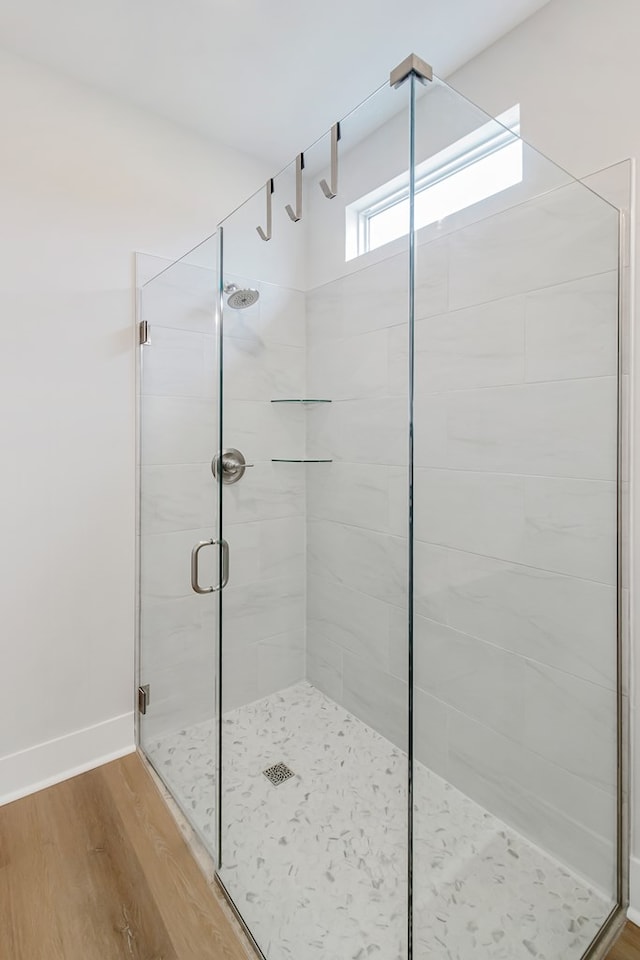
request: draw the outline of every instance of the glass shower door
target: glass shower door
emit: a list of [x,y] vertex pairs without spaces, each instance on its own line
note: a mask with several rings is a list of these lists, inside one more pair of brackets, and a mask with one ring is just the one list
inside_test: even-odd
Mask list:
[[216,289],[215,246],[213,239],[186,258],[165,268],[161,261],[144,265],[157,274],[140,288],[140,318],[147,326],[147,343],[140,347],[140,540],[139,544],[140,608],[139,683],[148,693],[145,712],[140,715],[140,745],[207,846],[213,851],[215,830],[215,639],[218,573],[217,558],[212,542],[216,536],[216,487],[211,464],[218,447],[218,403],[217,354],[214,334]]
[[[249,465],[233,483],[222,483],[222,534],[230,546],[230,578],[221,596],[220,879],[268,960],[323,960],[374,955],[389,960],[408,960],[408,824],[407,541],[408,437],[406,364],[389,369],[387,343],[408,343],[408,236],[387,248],[345,261],[345,220],[349,206],[384,178],[406,177],[409,165],[409,90],[385,86],[368,101],[305,153],[301,192],[296,190],[295,162],[222,224],[223,299],[222,374],[223,448],[240,452]],[[331,166],[332,144],[338,151],[337,185]],[[378,131],[381,115],[390,119],[389,130]]]

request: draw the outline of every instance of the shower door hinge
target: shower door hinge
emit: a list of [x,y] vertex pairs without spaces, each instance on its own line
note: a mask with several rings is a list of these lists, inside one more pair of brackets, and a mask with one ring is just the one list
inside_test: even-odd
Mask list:
[[138,709],[141,714],[146,714],[150,701],[150,684],[146,684],[138,687]]
[[139,322],[139,341],[140,345],[148,345],[151,343],[150,334],[150,330],[149,325],[147,321],[144,320]]

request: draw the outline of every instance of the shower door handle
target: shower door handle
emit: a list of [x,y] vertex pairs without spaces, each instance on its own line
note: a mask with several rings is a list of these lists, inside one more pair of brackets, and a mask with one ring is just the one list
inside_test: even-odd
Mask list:
[[[194,592],[198,594],[206,594],[215,592],[223,588],[227,585],[229,578],[229,547],[228,542],[224,539],[216,540],[211,539],[198,542],[191,551],[191,586]],[[222,576],[220,586],[215,586],[201,587],[199,584],[199,554],[202,547],[220,545],[222,556]]]

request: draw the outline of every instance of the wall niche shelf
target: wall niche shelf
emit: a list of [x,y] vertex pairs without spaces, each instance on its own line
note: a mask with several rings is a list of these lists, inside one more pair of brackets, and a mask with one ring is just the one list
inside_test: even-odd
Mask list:
[[331,463],[334,462],[330,459],[318,459],[296,458],[272,458],[271,462],[294,463]]
[[329,403],[333,402],[329,399],[305,398],[285,398],[283,399],[272,399],[270,403],[279,404],[277,403],[288,404],[294,403],[297,404],[320,404]]

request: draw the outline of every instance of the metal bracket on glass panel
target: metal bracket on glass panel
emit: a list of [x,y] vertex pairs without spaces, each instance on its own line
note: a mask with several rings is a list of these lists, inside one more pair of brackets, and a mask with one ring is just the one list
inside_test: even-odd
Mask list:
[[289,203],[285,208],[288,215],[293,222],[298,222],[302,216],[302,172],[304,168],[304,153],[299,153],[296,159],[296,206],[295,211]]
[[332,199],[337,195],[338,187],[338,143],[341,138],[340,122],[338,122],[333,125],[331,132],[331,185],[329,185],[324,177],[320,182],[320,186],[324,194],[327,199]]
[[271,177],[266,183],[266,233],[260,225],[256,229],[259,235],[263,241],[269,241],[272,236],[272,197],[274,190],[274,181]]
[[147,321],[145,320],[139,322],[139,345],[149,345],[151,342],[149,325]]
[[390,74],[390,86],[397,88],[411,75],[415,75],[420,82],[424,84],[433,79],[433,71],[430,65],[415,54],[410,54],[407,58],[398,65]]

